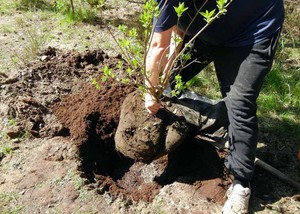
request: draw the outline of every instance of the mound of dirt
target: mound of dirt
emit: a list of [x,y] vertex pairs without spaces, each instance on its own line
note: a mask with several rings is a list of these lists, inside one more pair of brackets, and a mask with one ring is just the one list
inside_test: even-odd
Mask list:
[[120,111],[120,107],[125,97],[125,95],[130,93],[135,89],[132,87],[114,83],[112,82],[106,82],[102,84],[100,91],[91,85],[85,85],[80,93],[75,93],[65,97],[57,104],[52,108],[54,113],[58,118],[70,131],[72,138],[76,140],[80,145],[88,141],[92,138],[100,138],[99,140],[111,142],[119,120]]
[[74,93],[80,90],[85,83],[98,74],[99,68],[103,63],[107,63],[108,56],[101,50],[95,50],[93,51],[87,50],[82,53],[75,51],[71,51],[63,52],[49,46],[45,51],[41,52],[38,60],[29,63],[25,69],[10,77],[0,78],[1,103],[5,104],[7,109],[8,118],[15,118],[22,130],[27,131],[35,137],[42,137],[65,136],[69,135],[68,130],[61,126],[52,113],[51,106],[60,101],[61,97],[67,94]]

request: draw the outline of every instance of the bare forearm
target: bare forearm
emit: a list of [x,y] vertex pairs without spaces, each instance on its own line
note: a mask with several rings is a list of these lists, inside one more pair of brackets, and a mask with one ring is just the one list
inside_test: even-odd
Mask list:
[[148,73],[149,71],[149,76],[148,78],[150,82],[150,85],[146,85],[149,87],[153,86],[157,86],[159,83],[159,78],[160,74],[164,68],[166,64],[166,56],[164,56],[164,54],[166,51],[166,49],[157,47],[153,47],[149,52],[146,62],[146,69]]
[[150,48],[147,56],[146,63],[146,69],[149,73],[148,80],[151,82],[146,82],[146,86],[150,87],[151,88],[158,85],[159,83],[159,77],[161,73],[164,69],[167,63],[168,53],[169,53],[169,49],[171,38],[172,31],[173,27],[163,32],[155,33],[154,34],[152,40],[150,44]]
[[[170,71],[172,68],[173,62],[181,48],[182,42],[177,38],[182,38],[183,34],[178,28],[174,26],[170,30],[160,33],[154,34],[153,40],[150,46],[150,49],[147,58],[146,65],[146,69],[150,72],[149,79],[150,83],[148,83],[147,87],[155,86],[159,84],[159,77],[163,71],[163,76],[166,80],[164,82],[168,80]],[[171,35],[174,37],[171,39]]]
[[172,40],[170,46],[169,57],[165,66],[163,73],[163,77],[164,83],[166,83],[171,80],[169,80],[171,75],[172,75],[172,71],[174,67],[174,65],[173,63],[180,51],[183,43],[183,35],[184,33],[176,27],[173,27],[172,38]]

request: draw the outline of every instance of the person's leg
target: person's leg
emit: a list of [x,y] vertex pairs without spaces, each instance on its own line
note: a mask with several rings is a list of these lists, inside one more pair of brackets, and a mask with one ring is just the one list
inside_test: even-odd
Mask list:
[[227,194],[228,198],[222,210],[222,214],[233,213],[247,213],[250,195],[249,181],[252,179],[254,171],[254,162],[256,151],[258,132],[257,116],[256,115],[257,106],[256,101],[262,86],[264,78],[271,68],[278,38],[279,32],[272,36],[252,46],[248,46],[236,48],[216,48],[212,49],[212,53],[219,82],[220,82],[221,90],[227,109],[229,122],[230,124],[228,128],[230,148],[229,153],[225,162],[226,167],[233,173],[234,177],[233,185],[229,189]]
[[256,101],[263,83],[264,78],[271,68],[273,60],[279,33],[277,33],[272,36],[252,46],[241,47],[237,48],[224,48],[217,50],[213,53],[214,57],[217,74],[228,112],[228,116],[230,124],[228,129],[229,133],[230,149],[225,165],[232,172],[236,179],[243,181],[248,181],[252,179],[254,170],[254,162],[256,150],[258,134],[258,128],[256,112],[257,108]]

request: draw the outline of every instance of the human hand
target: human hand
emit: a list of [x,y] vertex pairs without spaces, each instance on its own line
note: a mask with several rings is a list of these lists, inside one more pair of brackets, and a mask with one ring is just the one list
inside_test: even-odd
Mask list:
[[148,112],[152,115],[155,115],[159,109],[160,108],[160,104],[156,101],[155,97],[153,97],[150,93],[146,93],[145,96],[145,107]]

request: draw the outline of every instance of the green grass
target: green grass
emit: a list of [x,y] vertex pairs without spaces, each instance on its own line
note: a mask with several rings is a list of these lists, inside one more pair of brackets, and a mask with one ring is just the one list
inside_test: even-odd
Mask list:
[[79,22],[94,23],[100,19],[101,19],[101,15],[103,8],[104,3],[100,5],[96,6],[90,6],[87,1],[79,0],[73,0],[74,6],[74,12],[71,6],[70,0],[55,0],[57,1],[51,0],[16,0],[8,1],[0,0],[0,13],[9,15],[19,10],[23,12],[28,12],[47,11],[52,12],[52,16],[55,16],[55,14],[63,14],[66,22]]
[[[45,29],[41,24],[41,26],[38,24],[42,23],[38,20],[32,21],[32,18],[26,17],[20,17],[16,18],[15,22],[19,32],[21,44],[19,50],[15,51],[12,56],[12,61],[18,65],[26,65],[29,61],[33,60],[42,49],[45,48],[45,44],[47,43],[49,37],[48,32],[49,30]],[[35,23],[37,24],[32,24]]]
[[273,70],[267,75],[265,83],[258,100],[259,109],[258,113],[261,123],[261,128],[266,132],[271,132],[281,139],[288,139],[293,141],[297,141],[297,139],[300,139],[300,95],[300,74],[299,69],[291,69],[287,70],[282,67],[284,66],[280,65],[275,65]]
[[2,147],[1,145],[1,152],[5,155],[11,154],[13,152],[13,148],[11,146],[7,145],[3,145]]
[[14,204],[18,202],[18,194],[16,193],[10,192],[12,193],[0,193],[0,213],[3,214],[17,214],[21,212],[24,208],[24,206]]
[[83,22],[92,24],[100,20],[101,18],[102,7],[92,7],[85,1],[73,0],[74,10],[72,9],[70,1],[59,0],[54,4],[52,6],[54,12],[63,14],[65,17],[64,21],[66,22],[73,23]]
[[15,12],[15,5],[13,1],[10,1],[0,0],[0,13],[5,14],[13,14],[11,13]]
[[53,10],[52,7],[53,1],[45,0],[14,0],[10,1],[0,0],[0,12],[6,14],[11,14],[17,10],[27,11],[29,10],[33,11],[42,10]]

